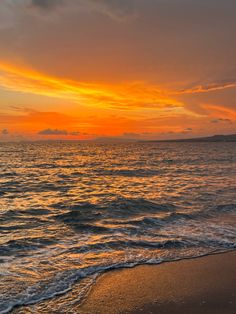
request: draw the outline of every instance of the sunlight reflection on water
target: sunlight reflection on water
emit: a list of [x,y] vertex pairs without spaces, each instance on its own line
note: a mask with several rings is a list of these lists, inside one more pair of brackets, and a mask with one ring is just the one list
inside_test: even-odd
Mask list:
[[[0,272],[1,276],[0,289],[0,313],[7,311],[16,305],[36,303],[67,291],[76,285],[81,293],[75,297],[77,301],[84,295],[98,273],[111,268],[146,263],[156,263],[166,260],[195,256],[235,248],[235,219],[236,145],[232,143],[161,143],[111,144],[65,143],[10,143],[0,144],[0,223]],[[50,312],[50,303],[56,308],[54,299],[34,306],[39,313],[46,309]],[[74,289],[61,298],[65,301],[58,301],[58,312],[64,302],[72,302]]]

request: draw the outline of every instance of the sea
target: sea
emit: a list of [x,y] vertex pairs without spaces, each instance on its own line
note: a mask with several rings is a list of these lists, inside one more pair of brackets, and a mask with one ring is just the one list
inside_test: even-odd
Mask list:
[[84,301],[99,276],[105,272],[124,267],[132,267],[142,264],[155,264],[228,251],[236,248],[236,143],[163,143],[154,142],[132,143],[113,143],[61,142],[0,143],[0,313],[79,313],[80,304]]

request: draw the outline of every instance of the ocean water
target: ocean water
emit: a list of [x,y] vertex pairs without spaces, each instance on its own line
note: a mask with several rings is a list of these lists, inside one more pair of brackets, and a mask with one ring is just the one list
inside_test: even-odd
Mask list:
[[98,276],[105,271],[121,267],[132,267],[139,264],[156,264],[167,261],[200,256],[235,249],[236,245],[236,143],[156,143],[104,144],[57,142],[55,143],[0,143],[0,313],[9,313],[12,309],[14,313],[79,313],[79,306]]

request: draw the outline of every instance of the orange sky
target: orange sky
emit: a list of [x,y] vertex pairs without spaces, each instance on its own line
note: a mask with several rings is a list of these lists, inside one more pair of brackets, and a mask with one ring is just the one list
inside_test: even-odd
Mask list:
[[[236,45],[232,39],[234,35],[232,30],[236,22],[231,12],[236,6],[232,1],[205,0],[195,1],[176,0],[175,2],[158,0],[138,0],[116,1],[96,0],[61,1],[19,0],[17,3],[11,0],[2,0],[0,7],[0,140],[75,139],[89,139],[99,137],[110,137],[148,139],[178,138],[211,135],[218,133],[236,133],[236,72],[235,61]],[[200,20],[202,25],[196,26],[195,22]]]

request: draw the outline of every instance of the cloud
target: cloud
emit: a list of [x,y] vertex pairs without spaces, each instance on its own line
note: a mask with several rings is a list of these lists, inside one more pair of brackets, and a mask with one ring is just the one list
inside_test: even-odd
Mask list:
[[191,128],[186,128],[180,133],[185,134],[192,133],[193,129]]
[[1,73],[0,80],[0,86],[10,90],[19,91],[23,93],[28,93],[69,100],[82,103],[84,105],[102,108],[130,109],[137,108],[149,108],[173,110],[184,107],[183,103],[171,97],[167,91],[163,90],[157,86],[153,86],[143,82],[132,82],[115,85],[107,84],[103,84],[69,80],[58,78],[45,74],[36,71],[28,68],[18,67],[0,62],[0,69]]
[[43,135],[50,135],[53,130],[61,130],[69,136],[92,136],[95,134],[117,134],[123,132],[133,132],[138,122],[134,117],[132,119],[118,115],[114,115],[101,113],[96,115],[91,115],[91,113],[86,113],[78,115],[73,115],[73,116],[53,111],[51,112],[46,112],[34,110],[24,107],[14,107],[10,108],[14,112],[9,111],[9,113],[0,113],[0,127],[4,128],[7,126],[12,126],[17,131],[25,134],[29,134],[33,132],[33,135],[36,136],[34,129],[44,133],[51,133]]
[[[18,1],[12,0],[1,0],[0,3],[0,30],[6,30],[10,28],[14,27],[20,23],[21,25],[23,21],[27,21],[27,17],[31,15],[32,11],[32,10],[29,9],[36,8],[47,10],[49,10],[54,8],[62,4],[64,0],[16,0]],[[40,17],[44,18],[43,14],[38,14],[38,17]]]
[[11,27],[14,23],[15,17],[15,13],[12,6],[11,2],[6,0],[2,0],[0,4],[0,29],[5,29]]
[[102,13],[114,20],[120,20],[118,21],[124,20],[128,18],[136,17],[137,16],[135,10],[135,0],[118,0],[120,1],[114,0],[81,0],[91,9]]
[[54,129],[44,129],[46,130],[42,130],[37,133],[40,135],[68,135],[68,132],[66,130]]
[[49,129],[45,129],[38,132],[38,135],[47,135],[45,136],[55,135],[72,136],[77,136],[81,134],[79,131],[72,131],[70,132],[66,130],[58,129],[53,129],[47,128]]
[[227,118],[223,119],[225,118],[218,118],[211,120],[211,123],[219,123],[223,122],[228,123],[232,123],[232,120],[231,120]]
[[210,83],[196,85],[188,88],[183,89],[175,93],[178,94],[187,94],[202,93],[206,93],[214,91],[222,90],[232,88],[236,88],[236,80],[221,80],[223,81],[219,81]]
[[6,129],[3,129],[1,132],[2,135],[8,135],[9,133],[10,132]]
[[32,5],[36,7],[38,7],[44,9],[50,9],[55,7],[59,5],[64,1],[62,0],[32,0]]
[[[236,120],[236,109],[232,108],[228,108],[224,106],[207,104],[202,105],[202,106],[208,113],[208,115],[214,118],[216,116],[220,117],[217,119],[224,119],[234,121]],[[222,120],[221,121],[222,123]]]
[[[81,134],[79,131],[72,131],[74,132],[69,132],[68,134],[73,136],[77,136]],[[83,133],[83,135],[84,135],[84,134]]]

